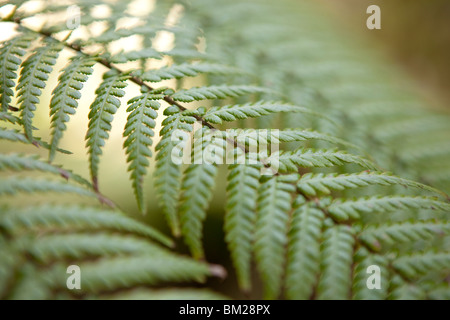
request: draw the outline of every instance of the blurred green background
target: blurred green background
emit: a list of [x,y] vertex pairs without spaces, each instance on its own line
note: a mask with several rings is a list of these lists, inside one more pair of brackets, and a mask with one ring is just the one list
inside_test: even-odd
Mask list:
[[[320,0],[324,9],[337,18],[343,26],[351,32],[359,32],[365,37],[372,39],[399,65],[408,73],[412,81],[422,89],[430,100],[434,100],[435,104],[450,110],[450,1],[444,0]],[[366,20],[369,15],[366,12],[367,7],[373,4],[378,5],[381,10],[381,30],[370,30],[366,28]]]

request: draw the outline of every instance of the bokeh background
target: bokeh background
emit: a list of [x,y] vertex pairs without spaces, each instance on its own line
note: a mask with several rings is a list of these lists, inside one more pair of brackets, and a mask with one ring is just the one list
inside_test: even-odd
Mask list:
[[[385,51],[411,78],[422,91],[440,107],[450,109],[450,1],[446,0],[343,0],[336,1],[330,0],[320,0],[323,8],[336,18],[343,27],[350,29],[349,32],[359,32],[364,36],[376,42],[380,49]],[[368,6],[374,4],[381,8],[381,30],[369,30],[365,27],[368,15],[365,13]]]

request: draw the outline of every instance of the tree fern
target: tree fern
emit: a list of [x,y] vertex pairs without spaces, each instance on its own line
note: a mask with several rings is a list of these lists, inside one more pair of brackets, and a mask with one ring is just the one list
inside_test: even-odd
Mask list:
[[259,268],[263,278],[266,282],[265,293],[265,297],[271,299],[277,298],[281,289],[281,278],[283,271],[284,259],[284,250],[287,243],[288,215],[291,209],[291,197],[290,193],[296,188],[291,184],[299,178],[296,175],[269,178],[261,184],[258,194],[258,216],[256,224],[255,237],[255,253]]
[[180,164],[174,163],[171,159],[175,145],[172,140],[172,136],[175,130],[181,130],[185,132],[191,132],[193,129],[191,123],[195,122],[195,118],[188,114],[180,112],[179,108],[173,106],[166,109],[163,113],[168,116],[163,122],[163,128],[160,133],[161,139],[156,148],[158,152],[156,158],[155,183],[161,206],[174,235],[179,236],[180,232],[179,219],[177,207],[178,197],[181,187],[181,178],[182,176]]
[[41,89],[45,88],[45,83],[48,79],[48,75],[52,70],[52,66],[56,63],[56,59],[58,56],[58,52],[63,48],[62,44],[51,41],[47,41],[44,46],[37,49],[35,53],[23,62],[23,67],[17,88],[21,113],[21,117],[26,135],[31,141],[33,136],[32,131],[33,131],[32,120],[36,106],[39,102],[39,97],[42,93]]
[[308,299],[312,296],[320,271],[320,243],[325,214],[320,210],[311,205],[303,205],[305,201],[301,196],[295,201],[291,225],[291,229],[289,235],[288,260],[286,274],[286,294],[289,299]]
[[227,234],[226,239],[237,274],[240,287],[244,290],[250,290],[251,286],[251,269],[252,251],[253,235],[255,228],[256,217],[257,195],[259,187],[259,168],[254,166],[246,165],[233,165],[229,167],[227,190],[228,195],[224,227]]
[[[81,9],[80,29],[73,33],[68,24],[51,17],[68,9],[63,4],[43,3],[39,12],[26,10],[27,0],[1,2],[2,12],[11,9],[2,20],[17,26],[17,32],[1,43],[0,56],[0,141],[3,147],[0,156],[0,298],[74,299],[127,299],[227,298],[203,285],[209,276],[223,277],[227,274],[223,267],[205,262],[215,258],[206,250],[211,231],[204,228],[209,213],[219,208],[210,208],[213,198],[224,205],[224,234],[239,289],[253,297],[299,299],[445,299],[448,295],[449,257],[449,180],[448,115],[432,111],[414,90],[397,86],[401,79],[389,65],[343,32],[336,31],[312,1],[231,0],[155,1],[151,12],[133,17],[128,2],[70,1]],[[138,209],[149,217],[136,219],[124,199],[113,199],[100,187],[99,176],[103,166],[99,159],[115,125],[114,117],[131,87],[141,92],[127,102],[123,149]],[[60,142],[78,109],[89,112],[86,136],[88,180],[83,177],[82,170],[69,171],[71,152],[60,148]],[[161,210],[174,237],[182,236],[190,252],[187,256],[174,247],[174,240],[149,224]],[[90,106],[79,103],[86,81],[96,81],[93,69],[97,63],[102,76]],[[73,292],[66,287],[67,267],[74,264],[82,268],[82,290]],[[47,86],[61,50],[71,54],[52,92]],[[49,138],[43,121],[32,121],[44,108],[39,98],[51,93]],[[375,266],[380,269],[381,289],[372,290],[367,286],[369,268]],[[106,9],[103,18],[92,17],[92,6]],[[154,192],[143,189],[147,174],[153,179]],[[49,150],[49,163],[41,159],[38,147]],[[231,146],[232,164],[225,161],[227,173],[225,182],[220,160],[229,160]],[[108,189],[120,194],[128,187],[117,184]],[[31,23],[36,16],[45,20],[42,28]],[[267,153],[261,148],[276,145],[280,150]],[[124,28],[124,22],[131,18],[137,24]],[[188,288],[185,283],[195,283],[203,288]],[[52,164],[57,155],[63,166]],[[117,173],[127,170],[116,164]],[[100,21],[105,29],[94,27]],[[225,198],[219,191],[226,188]]]
[[90,160],[90,171],[94,186],[97,190],[98,186],[98,182],[97,179],[98,175],[100,156],[102,153],[102,148],[105,144],[105,140],[109,138],[109,132],[111,129],[111,124],[113,117],[120,105],[120,100],[116,99],[119,97],[123,97],[125,93],[122,89],[126,87],[127,75],[120,75],[114,69],[109,72],[105,73],[103,82],[96,91],[97,96],[90,108],[91,110],[89,114],[89,129],[86,135],[86,145],[89,149]]
[[78,106],[77,100],[81,97],[80,91],[83,87],[83,83],[87,81],[89,75],[91,75],[93,71],[92,67],[96,61],[92,59],[81,56],[78,56],[70,60],[69,64],[60,76],[58,85],[53,92],[53,96],[50,105],[52,120],[52,125],[53,129],[52,134],[52,139],[50,153],[50,162],[54,159],[57,147],[66,127],[65,123],[69,121],[69,117],[75,113]]
[[189,102],[210,99],[224,99],[228,97],[233,97],[233,98],[249,94],[262,92],[270,90],[261,87],[251,86],[231,86],[215,86],[201,87],[182,90],[177,91],[172,97],[175,101]]
[[202,118],[212,124],[220,124],[224,121],[233,121],[262,116],[280,112],[285,112],[302,113],[319,116],[318,114],[304,107],[272,102],[261,102],[256,104],[234,105],[210,108]]
[[31,34],[24,34],[24,35],[14,38],[3,45],[0,54],[0,59],[2,60],[2,64],[0,76],[2,77],[1,88],[0,86],[1,94],[0,93],[1,99],[2,111],[4,112],[8,110],[11,102],[11,98],[14,93],[12,89],[15,87],[15,81],[17,77],[17,70],[21,63],[21,58],[26,53],[25,49],[29,47],[31,42],[35,37]]
[[216,64],[203,62],[201,63],[192,63],[176,64],[158,69],[146,71],[140,76],[144,81],[155,82],[159,82],[163,80],[176,79],[180,79],[186,77],[194,77],[200,74],[216,74],[220,75],[235,74],[239,74],[243,72],[237,68],[227,66],[220,64]]
[[387,196],[385,197],[366,197],[353,200],[335,200],[328,208],[329,213],[336,219],[341,221],[351,219],[358,219],[361,213],[371,213],[392,212],[392,211],[404,208],[417,209],[427,209],[448,211],[450,209],[450,205],[431,197],[420,197],[398,196]]
[[127,161],[130,163],[129,168],[133,182],[133,186],[140,209],[145,212],[145,208],[142,183],[146,172],[146,168],[149,164],[148,159],[152,154],[149,148],[152,144],[152,138],[154,135],[153,129],[156,124],[154,120],[158,117],[157,111],[161,105],[156,100],[161,99],[161,95],[147,92],[142,95],[134,98],[128,102],[129,106],[127,110],[129,114],[125,128],[124,135],[126,138],[124,145],[127,149],[126,151],[128,155]]
[[354,238],[351,229],[347,226],[332,226],[326,230],[324,236],[324,241],[322,245],[322,272],[319,280],[318,289],[318,299],[347,299],[350,292],[351,282],[351,266],[353,258],[353,254]]
[[[185,239],[186,244],[189,246],[193,256],[199,259],[204,257],[203,246],[201,241],[202,237],[202,224],[206,217],[206,212],[212,197],[212,190],[215,184],[215,179],[217,172],[217,166],[212,163],[194,164],[189,166],[184,173],[181,189],[181,193],[179,203],[179,211],[181,227],[181,231]],[[194,155],[199,149],[204,150],[209,143],[203,141],[194,147],[193,151]]]

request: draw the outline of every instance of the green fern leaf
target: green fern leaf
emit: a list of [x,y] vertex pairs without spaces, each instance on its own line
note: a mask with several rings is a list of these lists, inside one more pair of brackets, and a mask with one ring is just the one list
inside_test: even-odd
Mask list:
[[97,196],[93,191],[77,186],[66,183],[48,180],[27,178],[11,177],[12,178],[3,179],[2,184],[0,184],[0,195],[14,195],[20,192],[32,193],[43,192],[71,193],[80,195],[84,196],[88,196],[96,198]]
[[398,275],[397,275],[391,279],[392,292],[389,298],[397,300],[424,300],[426,297],[426,292],[421,288],[411,283],[404,280]]
[[203,246],[201,241],[202,237],[202,223],[206,217],[206,211],[212,196],[212,192],[215,182],[215,177],[217,173],[217,167],[212,164],[192,164],[185,170],[181,188],[182,192],[180,198],[179,211],[181,227],[181,231],[188,246],[194,258],[201,259],[204,257]]
[[283,269],[285,258],[285,247],[288,241],[287,236],[288,229],[289,213],[291,209],[291,193],[295,191],[295,187],[292,183],[296,182],[298,175],[280,176],[267,177],[262,183],[258,193],[258,206],[254,248],[258,269],[265,283],[264,297],[268,299],[274,299],[279,296],[282,284]]
[[86,180],[80,176],[56,166],[38,160],[39,156],[28,156],[17,154],[0,154],[0,170],[9,170],[19,172],[25,170],[35,170],[58,175],[64,177],[65,179],[69,179],[86,186],[91,188],[91,184]]
[[[165,254],[157,257],[151,254],[143,254],[130,257],[120,257],[103,259],[99,262],[84,262],[79,264],[83,274],[81,281],[81,290],[93,293],[98,293],[107,290],[113,290],[123,288],[128,288],[138,285],[160,285],[164,283],[183,282],[188,282],[193,281],[202,282],[208,276],[214,275],[209,265],[188,258]],[[50,273],[54,275],[53,284],[65,285],[66,279],[65,270],[66,266],[56,266],[57,269]]]
[[78,104],[77,100],[80,99],[81,95],[80,91],[83,87],[83,83],[87,81],[89,76],[93,73],[92,67],[95,62],[95,60],[81,56],[77,56],[72,58],[67,66],[58,78],[58,84],[52,93],[52,98],[50,104],[50,111],[52,131],[52,137],[49,158],[50,162],[54,159],[59,142],[62,137],[63,133],[66,129],[66,122],[70,121],[70,116],[75,114]]
[[[301,148],[293,151],[285,151],[271,156],[277,163],[279,160],[279,168],[280,172],[297,172],[299,167],[325,167],[340,166],[346,164],[356,164],[364,168],[371,169],[376,169],[376,165],[369,161],[359,156],[335,149],[323,149],[317,150],[306,148]],[[269,164],[273,162],[273,160],[269,160]]]
[[63,47],[64,46],[60,43],[52,41],[47,41],[44,46],[37,49],[35,53],[22,63],[22,69],[21,74],[17,88],[18,92],[18,102],[20,105],[21,117],[27,138],[31,140],[34,138],[32,132],[33,130],[32,121],[36,107],[39,102],[39,98],[42,93],[41,89],[45,88],[49,75],[52,70],[52,66],[55,65],[58,56]]
[[365,172],[350,174],[329,174],[317,173],[319,174],[309,173],[303,175],[298,184],[298,188],[304,193],[311,196],[315,196],[319,194],[323,194],[327,195],[334,191],[341,191],[345,189],[356,188],[374,185],[389,186],[398,185],[423,189],[435,193],[442,194],[442,192],[434,188],[409,180],[395,176],[389,173],[375,172]]
[[253,234],[255,226],[256,216],[255,212],[256,210],[257,192],[259,187],[259,167],[235,164],[229,167],[227,190],[227,195],[226,212],[224,226],[226,233],[226,239],[233,263],[236,270],[239,284],[242,290],[247,291],[251,289],[251,265]]
[[428,252],[421,254],[416,254],[409,256],[404,256],[400,257],[393,262],[394,268],[403,274],[410,279],[419,277],[422,275],[432,272],[443,272],[450,270],[450,253],[446,252],[432,253],[434,252]]
[[144,49],[136,51],[121,52],[112,56],[110,59],[111,62],[117,64],[128,63],[126,62],[135,61],[141,59],[151,59],[149,58],[158,59],[162,59],[162,57],[160,53],[155,50],[151,48],[144,48]]
[[424,221],[412,222],[408,221],[394,224],[385,224],[377,226],[369,226],[362,231],[359,236],[359,239],[373,250],[378,251],[381,249],[381,244],[386,244],[390,245],[404,243],[409,243],[412,241],[424,240],[431,239],[438,236],[450,235],[450,223],[443,222],[439,223],[431,220],[429,221]]
[[156,148],[157,152],[156,161],[156,166],[154,174],[155,180],[155,186],[160,206],[161,206],[174,236],[180,236],[180,231],[177,205],[179,198],[179,193],[181,189],[181,181],[182,173],[180,164],[176,164],[172,159],[172,155],[177,144],[172,139],[175,130],[181,130],[184,132],[191,132],[193,129],[191,123],[196,122],[195,118],[185,113],[181,113],[178,107],[172,106],[163,111],[167,118],[162,122],[163,127],[160,132],[161,139]]
[[40,231],[46,228],[51,229],[55,227],[84,231],[89,230],[108,229],[128,233],[128,232],[140,235],[154,239],[168,246],[173,246],[172,241],[158,231],[141,223],[129,218],[117,211],[112,211],[74,206],[59,206],[46,205],[29,208],[17,209],[3,209],[0,218],[0,226],[9,233],[15,234],[24,230],[22,229],[32,230],[39,227]]
[[102,83],[96,91],[97,97],[90,107],[91,110],[89,114],[89,127],[86,136],[86,146],[89,150],[89,156],[90,170],[93,183],[95,189],[98,190],[98,175],[100,156],[102,153],[102,148],[109,137],[109,132],[111,129],[111,124],[113,117],[120,105],[120,101],[118,98],[122,97],[126,94],[122,89],[126,87],[126,80],[130,77],[127,75],[119,75],[114,69],[104,74]]
[[352,200],[343,200],[337,199],[327,208],[332,217],[340,221],[343,221],[351,219],[359,219],[361,213],[374,213],[391,212],[400,209],[428,209],[445,211],[446,212],[450,212],[450,204],[440,201],[435,198],[429,197],[393,196],[378,196],[373,197],[365,197]]
[[320,270],[320,244],[324,215],[322,211],[309,204],[305,204],[303,197],[299,197],[295,202],[289,237],[288,258],[286,272],[286,294],[288,299],[308,299],[312,296],[318,277]]
[[16,124],[16,123],[20,124],[21,122],[20,118],[17,117],[12,114],[11,114],[7,112],[2,112],[1,110],[0,115],[0,120],[2,121],[6,121],[12,124]]
[[67,259],[89,259],[99,257],[105,257],[121,255],[148,254],[154,254],[155,256],[172,255],[170,251],[164,249],[149,241],[129,236],[124,236],[105,234],[93,234],[85,233],[87,234],[48,235],[34,239],[31,241],[27,238],[22,238],[16,241],[25,240],[22,244],[23,250],[42,263],[49,263],[60,260]]
[[29,34],[24,34],[15,37],[11,40],[5,43],[0,50],[0,59],[1,63],[0,72],[0,91],[1,109],[4,113],[8,110],[11,99],[15,93],[11,89],[15,87],[15,81],[17,77],[17,71],[21,63],[21,58],[26,53],[25,49],[29,48],[31,41],[35,40],[35,35]]
[[[0,128],[0,139],[7,140],[14,142],[20,142],[26,144],[32,144],[36,146],[40,146],[46,148],[46,149],[50,149],[50,145],[39,138],[35,137],[33,141],[31,141],[22,133],[15,129],[10,129]],[[58,148],[56,151],[66,154],[72,154],[71,152],[66,150],[60,149]]]
[[[180,79],[186,77],[194,77],[200,74],[204,74],[205,73],[222,75],[233,74],[239,74],[243,72],[236,68],[225,66],[220,64],[202,63],[190,64],[186,63],[184,64],[174,64],[174,65],[144,72],[140,77],[145,81],[154,82],[160,82],[164,80],[175,79]],[[197,51],[196,55],[200,54]]]
[[126,139],[124,143],[128,157],[126,158],[129,165],[128,169],[131,173],[132,184],[137,200],[139,208],[142,212],[145,212],[145,206],[143,192],[143,179],[146,173],[146,169],[149,165],[148,159],[152,154],[150,148],[154,134],[153,130],[156,124],[155,120],[159,114],[155,111],[160,108],[160,103],[154,100],[160,99],[159,95],[148,92],[143,92],[143,94],[128,101],[129,106],[127,110],[129,114],[123,135]]
[[281,103],[271,102],[259,102],[254,104],[232,105],[220,107],[213,107],[209,109],[203,117],[203,119],[212,124],[222,124],[223,121],[232,122],[241,119],[253,118],[276,113],[285,112],[302,113],[322,117],[324,117],[307,108],[298,106]]
[[272,92],[272,90],[266,88],[253,86],[244,85],[238,86],[223,85],[219,86],[212,86],[198,87],[187,89],[179,90],[171,96],[176,101],[189,102],[205,100],[212,99],[224,99],[230,97],[234,98],[250,94],[265,92]]
[[[367,249],[361,247],[355,255],[355,260],[358,262],[354,268],[352,295],[354,300],[384,300],[388,297],[389,269],[388,271],[389,262],[387,258],[380,255],[370,253]],[[371,274],[369,267],[374,266],[380,268],[380,288],[368,288],[368,281]]]
[[319,280],[318,291],[318,298],[322,300],[339,300],[348,299],[350,293],[351,281],[351,267],[353,259],[353,252],[354,238],[352,229],[348,226],[334,226],[327,229],[324,235],[325,239],[322,245],[322,272]]

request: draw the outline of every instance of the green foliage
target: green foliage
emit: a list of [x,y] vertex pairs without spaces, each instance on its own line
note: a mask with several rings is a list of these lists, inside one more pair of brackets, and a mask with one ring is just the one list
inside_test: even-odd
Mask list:
[[80,56],[76,56],[70,60],[68,65],[58,79],[58,86],[54,89],[52,99],[50,103],[50,112],[53,131],[52,132],[52,137],[50,153],[49,157],[51,162],[54,158],[56,153],[56,149],[63,134],[67,127],[65,123],[70,120],[70,116],[75,114],[78,104],[77,100],[81,98],[80,90],[83,88],[83,84],[93,72],[92,66],[94,65],[95,60],[88,57]]
[[126,94],[122,89],[126,87],[125,81],[128,79],[129,75],[122,75],[113,70],[112,70],[104,74],[104,80],[96,91],[97,97],[90,107],[89,120],[89,128],[86,137],[86,145],[89,149],[90,160],[89,158],[91,177],[96,189],[98,185],[97,179],[99,167],[100,156],[102,153],[102,148],[109,137],[109,132],[111,129],[111,124],[113,117],[120,105],[120,101],[118,98],[122,97]]
[[[0,298],[221,299],[226,297],[203,288],[177,288],[178,283],[204,283],[209,276],[225,277],[224,268],[204,262],[211,257],[205,252],[204,226],[213,197],[226,185],[224,234],[240,290],[259,298],[255,288],[263,287],[264,299],[449,299],[449,116],[422,108],[424,104],[413,88],[409,91],[397,85],[400,80],[387,63],[337,31],[312,2],[283,0],[156,1],[152,11],[144,16],[130,17],[128,2],[72,1],[81,8],[81,37],[50,15],[65,12],[67,6],[43,3],[40,15],[46,22],[41,29],[22,19],[33,18],[38,13],[29,11],[24,6],[28,1],[8,1],[11,12],[2,19],[19,26],[16,33],[0,45],[0,142],[49,149],[49,162],[37,155],[0,152]],[[129,88],[136,87],[141,93],[128,101],[123,145],[132,186],[141,213],[164,214],[173,236],[182,237],[192,257],[180,255],[173,248],[175,241],[131,214],[120,211],[114,201],[100,191],[100,158],[114,124],[113,120]],[[71,152],[58,148],[77,109],[86,107],[89,125],[85,136],[91,181],[54,163],[57,154],[64,160]],[[49,143],[45,137],[46,128],[36,128],[33,120],[43,94],[51,93]],[[79,105],[84,86],[95,70],[103,75],[90,106]],[[82,291],[74,292],[66,289],[66,267],[73,264],[81,266]],[[47,86],[60,51],[71,55],[52,92]],[[368,267],[378,266],[381,273],[382,289],[371,290],[367,287]],[[153,177],[156,201],[148,208],[144,179]],[[139,45],[111,52],[117,42],[136,35]],[[227,174],[223,175],[218,157],[230,154],[244,161],[226,165]],[[93,18],[91,10],[94,5],[109,8],[103,18]],[[173,39],[173,48],[160,50],[161,36]],[[265,146],[280,146],[280,150],[269,154],[251,149]],[[137,19],[137,26],[123,28],[123,17]],[[106,29],[90,33],[94,23],[103,22]],[[37,129],[43,129],[41,139],[32,134]],[[215,159],[203,156],[214,149]],[[180,8],[180,16],[174,19],[173,12]]]
[[149,92],[144,92],[144,94],[136,97],[127,102],[129,106],[127,110],[129,114],[123,135],[126,139],[124,143],[128,157],[129,166],[128,170],[131,171],[131,178],[133,182],[133,186],[140,209],[145,212],[145,208],[142,183],[146,172],[146,168],[149,164],[148,158],[152,155],[150,148],[154,134],[153,130],[156,124],[155,120],[158,115],[156,111],[160,108],[160,103],[154,100],[160,99],[159,95]]
[[213,107],[207,110],[206,114],[204,114],[203,119],[208,122],[214,124],[220,124],[224,121],[230,122],[238,120],[243,120],[249,118],[253,118],[280,112],[305,113],[311,115],[317,115],[316,113],[306,108],[298,106],[273,102],[262,102],[256,103],[252,103],[241,105],[232,105],[220,107]]
[[32,34],[24,34],[14,38],[4,44],[0,52],[1,65],[0,74],[2,80],[0,88],[1,104],[1,110],[4,112],[8,110],[11,102],[11,98],[14,93],[12,89],[15,88],[15,80],[17,77],[17,70],[21,63],[21,58],[26,53],[25,49],[29,47],[31,42],[36,37]]
[[305,201],[301,195],[295,202],[291,225],[291,229],[289,233],[288,260],[286,274],[286,294],[289,299],[308,299],[312,296],[320,270],[320,258],[321,254],[320,247],[320,243],[325,214],[320,210],[309,204],[304,205]]
[[41,89],[44,89],[46,85],[45,82],[49,79],[49,74],[52,70],[52,66],[56,63],[56,59],[60,50],[63,48],[62,44],[48,40],[40,48],[36,49],[36,52],[23,62],[21,74],[17,88],[21,113],[21,117],[27,138],[32,140],[33,136],[32,132],[33,130],[32,121],[36,107],[39,102],[39,97],[42,93]]
[[187,77],[194,77],[200,74],[214,74],[218,75],[239,74],[243,72],[238,69],[230,67],[224,65],[218,64],[207,63],[201,62],[203,63],[195,63],[191,64],[189,63],[175,64],[171,66],[161,68],[144,72],[141,77],[144,81],[155,82],[159,82],[163,80],[176,79],[181,79]]
[[355,240],[350,227],[342,225],[337,226],[332,226],[327,229],[324,234],[324,240],[322,244],[322,254],[321,273],[318,286],[318,298],[327,300],[332,299],[348,299],[351,285],[351,266],[353,259],[353,248]]
[[288,223],[289,217],[286,213],[290,212],[291,208],[291,193],[296,189],[292,183],[298,179],[297,175],[289,175],[291,176],[271,177],[263,181],[258,192],[258,197],[257,220],[255,228],[255,253],[258,264],[259,270],[266,284],[265,289],[265,297],[269,299],[276,299],[280,293],[282,282],[281,282],[285,257],[285,247],[287,243],[287,239]]
[[172,98],[177,101],[188,102],[211,99],[224,99],[228,97],[232,97],[234,98],[249,94],[256,93],[264,92],[269,90],[264,88],[253,86],[235,86],[223,85],[221,86],[214,86],[200,87],[177,91],[176,93],[172,95]]
[[160,204],[171,228],[174,235],[179,236],[180,232],[179,219],[177,208],[178,199],[181,188],[181,180],[182,174],[181,169],[181,165],[176,163],[171,160],[172,153],[176,144],[172,140],[172,136],[175,130],[181,130],[185,132],[191,132],[193,129],[191,123],[195,122],[195,118],[185,113],[181,113],[177,107],[169,107],[163,112],[168,117],[162,122],[163,127],[160,132],[161,139],[156,148],[158,152],[156,159],[156,168],[154,173],[155,177],[155,185]]
[[251,265],[253,236],[255,228],[258,188],[259,190],[259,168],[248,165],[240,165],[236,164],[230,166],[228,175],[227,194],[226,216],[225,217],[224,228],[227,233],[226,239],[237,274],[239,284],[242,289],[246,291],[251,290]]
[[[179,203],[179,211],[181,226],[181,230],[186,242],[190,249],[192,254],[195,258],[200,259],[204,257],[202,241],[202,233],[203,221],[205,220],[208,207],[212,197],[212,193],[215,183],[215,178],[217,174],[217,166],[214,164],[204,163],[200,164],[192,164],[185,170],[183,180],[181,186],[181,193]],[[193,154],[199,150],[204,150],[209,143],[197,143],[193,150]]]

